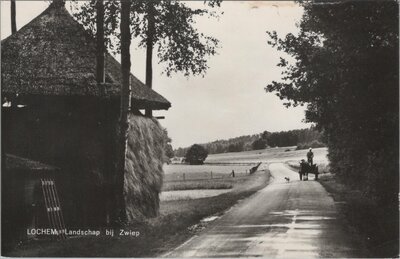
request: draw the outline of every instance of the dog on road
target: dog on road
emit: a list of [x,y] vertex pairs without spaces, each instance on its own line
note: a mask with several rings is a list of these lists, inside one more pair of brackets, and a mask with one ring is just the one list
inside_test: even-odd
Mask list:
[[284,178],[288,184],[290,182],[290,178],[288,177],[284,177]]

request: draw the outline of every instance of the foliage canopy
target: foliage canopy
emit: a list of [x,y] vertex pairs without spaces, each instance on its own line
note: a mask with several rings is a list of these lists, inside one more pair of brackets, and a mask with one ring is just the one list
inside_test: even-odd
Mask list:
[[[176,0],[136,0],[131,2],[131,31],[133,37],[139,39],[139,47],[146,47],[147,39],[149,7],[151,7],[155,27],[153,37],[153,43],[157,50],[157,55],[159,62],[164,64],[164,73],[170,77],[173,73],[182,72],[185,76],[194,75],[204,75],[208,68],[207,61],[208,56],[216,55],[219,41],[213,37],[200,32],[195,27],[196,21],[196,17],[207,15],[211,17],[216,17],[220,14],[212,9],[220,6],[221,0],[205,1],[203,8],[190,8],[187,3]],[[119,41],[120,35],[117,29],[120,22],[120,1],[116,0],[106,0],[104,3],[104,33],[106,46],[110,49],[114,50],[115,55],[120,51],[120,46]],[[92,0],[79,6],[75,3],[75,17],[91,32],[95,35],[96,29],[96,0]]]
[[294,64],[282,57],[278,66],[283,68],[281,81],[274,81],[265,87],[267,92],[275,92],[282,100],[286,100],[285,106],[307,105],[306,121],[315,122],[317,127],[324,130],[329,150],[329,156],[332,170],[349,184],[358,187],[382,205],[393,206],[398,200],[398,106],[399,102],[398,83],[398,4],[394,1],[331,1],[327,3],[315,1],[302,3],[305,12],[299,25],[299,35],[289,34],[280,39],[276,32],[268,32],[269,44],[294,58]]
[[196,165],[203,164],[205,159],[207,158],[208,154],[207,150],[202,146],[197,144],[195,144],[191,146],[187,152],[185,158],[186,162],[191,163],[189,164]]

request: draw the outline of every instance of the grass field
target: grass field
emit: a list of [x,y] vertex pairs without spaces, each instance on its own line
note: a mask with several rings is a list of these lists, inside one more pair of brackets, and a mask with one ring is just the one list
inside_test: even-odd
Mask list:
[[195,190],[186,190],[170,191],[162,192],[160,196],[160,198],[161,202],[165,201],[178,200],[186,200],[203,198],[217,196],[224,193],[230,192],[231,190],[227,188],[228,189],[217,189]]
[[233,178],[222,178],[220,179],[193,180],[181,181],[176,181],[164,182],[162,190],[163,192],[167,191],[188,190],[192,190],[215,189],[229,189],[233,188],[234,185],[236,180],[231,179]]
[[[208,156],[205,162],[208,164],[231,163],[246,163],[269,162],[267,163],[276,162],[284,162],[290,160],[297,160],[306,159],[306,154],[309,150],[296,150],[295,146],[291,147],[269,148],[268,149],[233,153],[212,154]],[[317,148],[313,149],[315,161],[327,161],[327,148]]]
[[250,163],[246,165],[227,164],[221,165],[212,165],[208,164],[202,165],[196,165],[176,164],[164,165],[164,171],[165,175],[164,178],[164,182],[173,181],[193,180],[200,179],[226,178],[230,177],[232,171],[234,171],[236,176],[242,176],[248,174],[250,168],[256,164],[254,163]]
[[[305,158],[308,150],[296,150],[296,147],[284,147],[282,148],[272,148],[263,150],[231,153],[215,154],[209,155],[204,165],[198,165],[176,164],[164,165],[164,172],[165,174],[163,187],[162,191],[205,189],[226,189],[233,188],[238,181],[249,176],[249,170],[259,162],[269,163],[274,162],[287,162],[293,169],[298,170],[298,161]],[[326,148],[318,148],[314,150],[315,161],[319,166],[320,173],[330,170],[327,167]],[[232,179],[231,172],[234,171],[236,177]],[[258,169],[262,170],[265,166],[265,163]]]
[[[250,176],[249,172],[252,167],[256,165],[256,163],[246,163],[242,164],[232,163],[225,163],[221,164],[210,164],[198,165],[176,164],[164,165],[164,181],[162,190],[163,192],[170,191],[176,191],[180,190],[184,191],[191,190],[197,190],[197,192],[207,192],[207,189],[211,190],[222,189],[232,189],[236,185],[246,180]],[[185,196],[175,192],[178,197],[185,197]],[[189,197],[196,197],[195,193]],[[232,171],[234,171],[235,177],[232,176]]]

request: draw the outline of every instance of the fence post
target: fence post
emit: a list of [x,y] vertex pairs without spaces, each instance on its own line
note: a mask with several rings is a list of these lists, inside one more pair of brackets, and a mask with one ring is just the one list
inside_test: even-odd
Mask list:
[[211,170],[211,179],[213,179],[213,172]]
[[183,173],[183,181],[185,181],[185,173]]

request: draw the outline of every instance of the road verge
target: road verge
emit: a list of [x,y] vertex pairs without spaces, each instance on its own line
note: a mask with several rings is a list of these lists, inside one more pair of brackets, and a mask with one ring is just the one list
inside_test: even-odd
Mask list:
[[334,174],[328,173],[320,176],[319,181],[329,194],[331,194],[338,207],[339,211],[352,234],[357,235],[368,251],[371,257],[398,257],[399,251],[399,236],[398,231],[399,227],[398,218],[398,212],[395,207],[393,211],[383,210],[359,191],[351,188],[342,183],[336,178]]

